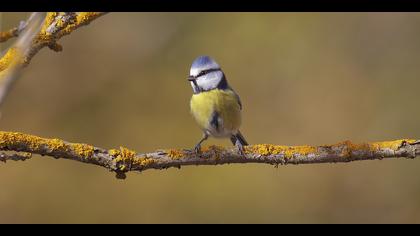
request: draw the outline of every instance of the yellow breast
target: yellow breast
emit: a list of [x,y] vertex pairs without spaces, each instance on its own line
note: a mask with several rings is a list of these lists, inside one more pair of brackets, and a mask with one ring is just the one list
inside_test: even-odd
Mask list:
[[[214,89],[209,91],[199,93],[193,95],[190,102],[191,112],[197,122],[201,128],[205,130],[209,130],[215,136],[227,136],[231,134],[236,132],[239,128],[241,123],[241,111],[239,103],[236,95],[233,91],[229,90],[224,90]],[[218,113],[222,122],[221,123],[221,128],[219,133],[213,133],[216,131],[212,131],[210,125],[210,120],[214,111]]]

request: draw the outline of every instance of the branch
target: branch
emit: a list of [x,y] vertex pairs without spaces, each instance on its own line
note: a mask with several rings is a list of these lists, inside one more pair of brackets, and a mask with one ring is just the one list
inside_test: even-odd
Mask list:
[[40,50],[46,46],[55,51],[62,51],[62,46],[57,43],[60,38],[71,33],[78,28],[88,24],[92,21],[105,14],[101,12],[85,12],[79,13],[69,12],[65,13],[55,12],[47,13],[33,13],[27,22],[21,22],[20,26],[5,32],[0,33],[0,42],[5,41],[12,37],[19,36],[17,41],[0,59],[0,105],[3,103],[4,99],[11,88],[13,83],[19,78],[19,73],[23,67],[27,66],[31,60]]
[[275,165],[319,163],[326,163],[347,162],[359,160],[369,160],[400,157],[413,158],[420,155],[420,142],[412,139],[404,139],[392,141],[355,144],[349,141],[341,142],[333,145],[313,146],[285,146],[266,144],[253,145],[245,147],[245,155],[240,156],[235,148],[229,149],[216,146],[204,147],[201,154],[196,154],[190,150],[167,149],[149,153],[138,153],[123,147],[116,149],[105,149],[86,144],[66,142],[60,139],[49,139],[21,133],[0,131],[0,150],[5,151],[24,152],[26,155],[0,155],[0,161],[13,160],[25,160],[30,158],[30,154],[38,154],[51,157],[68,159],[100,166],[117,173],[117,178],[125,178],[125,173],[131,171],[143,171],[149,169],[162,169],[192,165],[212,165],[236,163],[263,163]]

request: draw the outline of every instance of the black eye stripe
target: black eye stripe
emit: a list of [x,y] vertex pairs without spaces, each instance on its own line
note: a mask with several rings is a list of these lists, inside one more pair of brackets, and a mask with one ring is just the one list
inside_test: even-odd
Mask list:
[[195,78],[197,78],[206,74],[211,73],[209,72],[219,71],[222,69],[218,68],[214,68],[212,69],[204,70],[199,73]]

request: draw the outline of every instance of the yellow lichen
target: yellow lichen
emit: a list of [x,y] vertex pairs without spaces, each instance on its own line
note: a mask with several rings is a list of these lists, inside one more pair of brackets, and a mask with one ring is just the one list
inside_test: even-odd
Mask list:
[[40,32],[41,32],[41,35],[45,35],[49,36],[50,35],[47,31],[48,27],[53,23],[56,17],[57,17],[59,13],[57,12],[48,12],[46,15],[45,20]]
[[257,145],[248,146],[244,149],[246,153],[256,153],[264,156],[275,155],[283,154],[286,158],[290,158],[297,154],[302,155],[307,155],[311,153],[316,153],[317,149],[316,147],[310,146],[284,146],[280,145],[264,144],[259,144]]
[[116,162],[119,170],[122,171],[128,171],[131,166],[133,165],[138,166],[145,167],[155,162],[154,161],[153,159],[145,156],[141,157],[137,156],[135,151],[129,149],[124,147],[120,147],[120,150],[115,149],[111,149],[107,152],[114,157],[115,157],[114,161]]
[[413,142],[416,140],[410,139],[402,139],[398,140],[390,141],[379,142],[363,143],[357,144],[353,143],[350,141],[344,141],[336,144],[323,146],[322,147],[330,148],[334,149],[335,148],[341,149],[341,155],[345,157],[349,157],[351,156],[353,152],[363,152],[370,153],[378,151],[387,149],[396,150],[404,143],[402,142]]
[[370,144],[369,146],[371,147],[371,151],[374,151],[382,149],[388,149],[397,150],[402,144],[404,142],[411,143],[409,142],[414,142],[417,140],[409,139],[401,139],[399,140],[391,141],[379,142],[375,142]]
[[46,140],[47,145],[53,150],[59,150],[66,151],[67,149],[67,147],[63,140],[57,139],[49,139],[51,140]]
[[80,26],[88,23],[97,17],[98,17],[102,14],[99,12],[82,12],[78,13],[75,21],[67,25],[61,32],[62,35],[71,33],[74,29]]
[[29,151],[33,151],[39,149],[40,146],[46,144],[46,140],[42,138],[36,136],[28,135],[16,132],[6,132],[0,131],[0,147],[4,148],[7,147],[12,147],[20,144],[24,144],[28,147]]
[[24,157],[27,159],[30,159],[32,157],[32,153],[26,152],[21,152],[20,151],[19,156]]
[[[100,16],[102,14],[99,12],[81,12],[77,14],[76,19],[70,22],[64,22],[63,19],[57,19],[60,13],[58,12],[48,12],[44,23],[38,36],[38,40],[46,42],[57,39],[64,35],[68,34],[80,26],[88,23],[92,20]],[[55,22],[57,28],[61,29],[59,32],[55,32],[52,34],[46,30]],[[62,49],[59,46],[55,49]]]
[[416,140],[410,139],[399,139],[401,140],[387,141],[381,142],[363,143],[357,144],[353,143],[350,141],[344,141],[336,144],[325,146],[322,147],[341,148],[342,148],[342,155],[345,156],[351,156],[352,151],[353,152],[360,151],[369,152],[373,152],[385,149],[397,150],[402,144],[404,142],[413,142]]
[[54,138],[55,139],[50,139],[38,137],[33,135],[29,135],[17,132],[6,132],[0,131],[0,148],[6,148],[13,149],[12,147],[23,145],[30,151],[35,152],[40,152],[41,148],[47,148],[51,152],[56,152],[58,151],[63,152],[72,151],[82,158],[88,158],[93,155],[94,147],[90,145],[77,143],[73,144],[66,144],[63,140]]
[[61,28],[62,27],[66,24],[65,23],[63,19],[58,19],[56,23],[57,27]]
[[94,147],[90,145],[86,144],[76,143],[75,144],[71,144],[71,149],[78,155],[85,158],[91,157],[94,153]]
[[[183,158],[190,157],[190,154],[182,150],[176,149],[170,149],[165,151],[170,158],[174,160],[182,159]],[[225,150],[224,148],[219,146],[213,145],[209,146],[206,146],[201,148],[201,152],[203,153],[210,152],[217,157],[218,157],[221,152]]]
[[116,162],[132,162],[132,161],[136,154],[136,152],[124,147],[120,147],[120,150],[116,158],[115,159]]
[[80,12],[77,16],[77,23],[82,24],[88,22],[92,20],[92,18],[95,18],[101,15],[103,13],[97,12]]
[[133,163],[135,165],[139,165],[143,167],[147,166],[154,163],[155,162],[154,159],[144,156],[145,157],[138,157],[134,158]]
[[108,153],[113,156],[115,157],[120,154],[120,151],[116,149],[112,149],[108,150]]
[[[6,54],[0,59],[0,72],[2,72],[6,69],[10,67],[11,63],[26,65],[35,53],[44,46],[48,46],[50,48],[55,51],[62,51],[62,46],[56,43],[56,41],[63,36],[69,34],[77,28],[83,25],[87,24],[91,21],[104,14],[100,12],[84,12],[78,13],[74,19],[70,19],[70,21],[66,22],[60,18],[56,18],[62,13],[56,12],[48,12],[46,15],[45,20],[38,35],[35,38],[32,45],[32,54],[27,57],[23,57],[23,54],[18,55],[16,48],[12,48],[8,50]],[[0,40],[6,40],[15,35],[13,35],[15,31],[12,30],[7,32],[0,32]],[[53,23],[57,26],[58,32],[48,32],[48,29]]]
[[6,69],[12,64],[19,63],[23,63],[23,59],[22,54],[16,47],[11,47],[6,53],[0,60],[0,71],[2,71]]

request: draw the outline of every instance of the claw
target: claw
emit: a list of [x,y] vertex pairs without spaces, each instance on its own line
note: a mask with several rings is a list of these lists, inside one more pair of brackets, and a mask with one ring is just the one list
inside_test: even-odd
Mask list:
[[207,139],[208,137],[208,136],[205,132],[203,135],[203,138],[198,142],[194,148],[194,150],[196,154],[200,154],[201,152],[201,143]]
[[245,154],[244,150],[244,146],[238,142],[237,141],[236,145],[238,149],[238,154],[242,156],[246,155]]
[[202,145],[198,144],[194,147],[194,150],[196,154],[200,154],[201,152],[201,146]]

